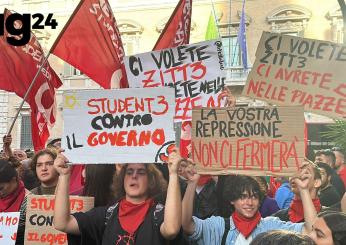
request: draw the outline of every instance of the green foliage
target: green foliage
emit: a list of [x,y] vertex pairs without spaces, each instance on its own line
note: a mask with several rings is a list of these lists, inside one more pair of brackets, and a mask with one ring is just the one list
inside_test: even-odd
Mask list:
[[326,137],[329,140],[333,142],[334,142],[335,145],[341,147],[342,149],[346,149],[346,121],[336,120],[335,123],[328,126],[328,130],[325,132],[321,132],[322,136]]

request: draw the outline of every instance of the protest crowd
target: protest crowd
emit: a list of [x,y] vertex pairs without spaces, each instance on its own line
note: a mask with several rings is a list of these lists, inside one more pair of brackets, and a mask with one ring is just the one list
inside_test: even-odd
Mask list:
[[[322,76],[318,85],[316,72],[313,84],[302,93],[309,76],[303,78],[304,84],[292,93],[285,93],[296,86],[281,87],[279,96],[267,97],[271,88],[280,89],[275,81],[282,79],[290,80],[289,70],[283,70],[283,57],[279,63],[276,53],[290,54],[291,60],[285,69],[305,65],[315,68],[312,59],[328,59],[327,52],[333,50],[328,62],[346,61],[344,47],[315,42],[319,49],[315,57],[298,50],[300,56],[294,55],[301,39],[270,33],[263,33],[257,54],[263,59],[256,59],[244,90],[246,96],[266,100],[277,106],[257,107],[237,106],[235,97],[226,85],[221,41],[215,39],[189,45],[192,0],[181,0],[155,46],[152,52],[125,57],[118,28],[107,1],[86,0],[81,1],[60,38],[52,47],[51,52],[72,64],[79,64],[82,71],[106,90],[80,91],[65,91],[64,95],[75,99],[75,106],[64,106],[64,131],[60,138],[50,138],[48,127],[55,124],[55,90],[61,86],[61,81],[47,63],[41,65],[28,54],[22,59],[28,69],[36,72],[26,75],[26,81],[37,73],[39,78],[27,100],[32,112],[32,138],[35,151],[14,148],[11,130],[3,137],[3,147],[0,158],[0,244],[9,227],[15,227],[9,238],[14,244],[141,245],[175,244],[180,245],[294,245],[346,245],[346,150],[339,146],[307,152],[304,135],[304,111],[322,112],[322,101],[307,103],[295,107],[285,102],[286,96],[292,95],[292,104],[300,96],[316,92],[315,99],[329,89],[337,103],[325,103],[332,118],[344,119],[345,84],[340,80],[331,84],[332,72]],[[101,37],[108,38],[105,45],[91,50],[78,43],[84,51],[72,52],[68,33],[79,31],[74,21],[85,22],[88,17],[89,29],[95,28]],[[92,70],[107,67],[91,57],[95,49],[110,53],[112,70],[96,72],[96,77]],[[1,43],[0,63],[4,53],[9,57],[15,52],[19,57],[24,51]],[[179,23],[174,35],[165,34],[171,23]],[[24,91],[1,87],[24,98]],[[173,128],[174,123],[178,123],[181,134],[177,138]],[[44,108],[45,100],[43,94],[50,97],[51,107]],[[176,13],[181,13],[178,21],[171,21]],[[314,49],[315,41],[308,40],[304,44],[313,43],[309,52]],[[29,44],[38,44],[33,34]],[[11,15],[11,11],[5,10],[5,18]],[[118,86],[110,91],[115,79]],[[294,74],[293,84],[300,78]],[[335,78],[342,69],[335,69]],[[265,68],[270,60],[272,67]],[[241,26],[245,20],[242,12]],[[82,35],[87,40],[91,35]]]
[[[19,156],[11,148],[11,136],[4,136],[4,148],[0,162],[0,212],[20,212],[20,217],[16,244],[24,244],[24,236],[27,199],[30,195],[55,195],[54,220],[55,229],[66,232],[69,244],[168,244],[208,244],[333,244],[337,245],[346,244],[346,196],[345,191],[346,179],[343,173],[346,168],[344,151],[338,148],[316,152],[314,161],[305,159],[295,176],[288,178],[282,177],[272,178],[237,175],[215,176],[197,174],[194,162],[190,159],[181,157],[177,148],[172,149],[165,164],[107,164],[70,165],[60,146],[60,139],[54,139],[42,150],[28,158],[26,154]],[[91,196],[95,198],[94,208],[86,212],[70,213],[70,204],[68,199],[70,195]]]

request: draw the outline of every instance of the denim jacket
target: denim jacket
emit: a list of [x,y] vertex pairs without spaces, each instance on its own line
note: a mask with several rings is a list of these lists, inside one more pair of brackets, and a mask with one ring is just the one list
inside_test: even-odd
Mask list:
[[[219,216],[213,216],[205,220],[202,220],[198,218],[194,217],[193,218],[195,225],[195,230],[193,234],[189,236],[189,240],[195,241],[200,245],[210,245],[214,244],[217,245],[221,244],[223,234],[225,229],[224,218]],[[305,223],[299,223],[285,222],[275,217],[266,217],[261,219],[259,223],[250,236],[255,237],[259,234],[263,232],[274,230],[288,230],[296,232],[301,234],[304,224]],[[230,221],[230,229],[228,233],[226,241],[226,245],[236,244],[235,243],[240,232],[237,230],[231,216]]]

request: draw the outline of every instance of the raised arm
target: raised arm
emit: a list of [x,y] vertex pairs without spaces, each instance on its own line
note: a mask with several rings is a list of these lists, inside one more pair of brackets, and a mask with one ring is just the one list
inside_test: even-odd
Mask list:
[[199,178],[200,177],[196,172],[192,164],[191,164],[185,169],[188,182],[188,183],[184,196],[182,204],[182,226],[184,231],[187,235],[191,235],[193,234],[195,229],[195,225],[193,220],[192,217],[193,211],[193,207],[195,192]]
[[168,159],[169,177],[169,181],[168,185],[166,201],[164,215],[164,221],[160,227],[160,231],[163,237],[169,240],[174,239],[180,230],[181,224],[181,196],[179,182],[179,178],[177,173],[181,159],[178,149],[174,149],[174,151],[170,154]]
[[298,187],[300,192],[300,196],[303,204],[304,217],[305,221],[303,233],[307,234],[311,232],[312,230],[312,226],[315,221],[317,217],[317,213],[310,195],[309,188],[309,182],[311,182],[313,177],[312,173],[310,168],[305,168],[300,171],[300,172],[299,176],[294,180]]
[[58,153],[58,155],[54,162],[54,166],[59,174],[59,178],[58,183],[56,189],[55,199],[54,214],[54,225],[55,229],[59,230],[66,233],[71,234],[79,235],[80,233],[77,221],[70,213],[69,188],[69,184],[71,171],[71,167],[66,163],[68,162],[64,155]]
[[4,152],[7,157],[12,157],[13,155],[11,147],[12,139],[11,135],[5,135],[3,138],[3,148]]

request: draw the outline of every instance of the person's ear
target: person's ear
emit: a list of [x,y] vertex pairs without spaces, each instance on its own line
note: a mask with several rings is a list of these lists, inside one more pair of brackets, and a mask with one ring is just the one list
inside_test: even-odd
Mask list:
[[328,176],[327,179],[328,179],[328,183],[332,182],[331,181],[331,176]]
[[13,177],[12,178],[10,181],[12,183],[20,182],[19,181],[19,180],[17,176]]
[[320,188],[322,183],[321,179],[318,179],[314,180],[314,188],[318,189],[319,188]]

